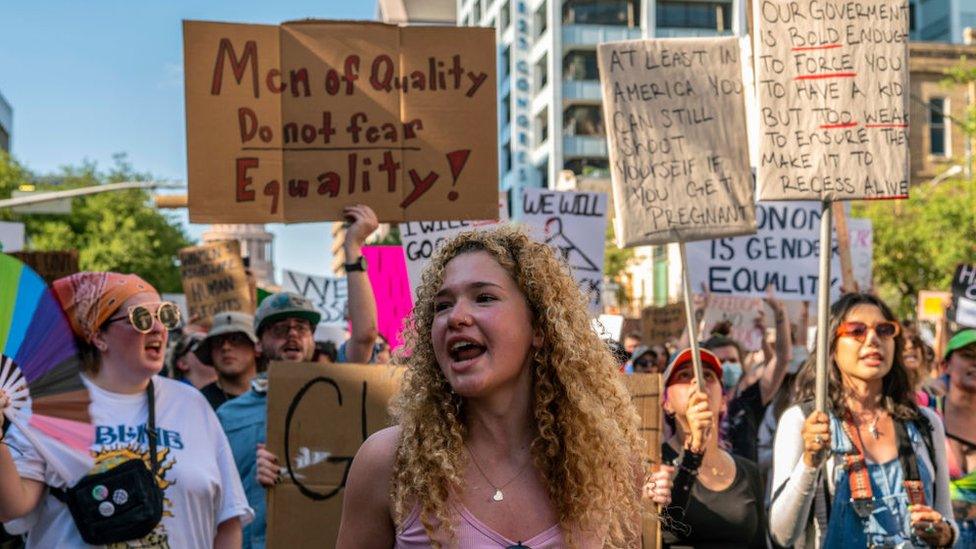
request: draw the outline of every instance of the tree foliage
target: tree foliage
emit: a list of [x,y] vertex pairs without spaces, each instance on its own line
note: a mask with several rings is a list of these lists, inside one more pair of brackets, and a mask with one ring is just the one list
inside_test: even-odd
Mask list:
[[[172,215],[161,212],[152,207],[150,193],[140,190],[118,191],[73,198],[71,215],[16,214],[6,209],[0,211],[0,219],[25,222],[29,248],[33,250],[55,250],[78,249],[81,270],[114,271],[137,274],[152,284],[161,292],[181,292],[179,272],[175,262],[178,249],[192,244],[188,236]],[[114,164],[107,172],[100,171],[94,162],[85,162],[78,166],[64,166],[57,174],[41,176],[32,173],[0,150],[0,198],[9,198],[13,190],[24,184],[32,184],[39,191],[62,190],[125,181],[149,181],[152,176],[135,171],[123,154],[114,156]]]
[[914,316],[918,292],[922,290],[949,290],[954,271],[958,263],[976,262],[976,181],[950,179],[933,187],[927,184],[913,186],[909,200],[893,204],[887,201],[863,202],[855,207],[855,216],[869,218],[873,221],[874,261],[874,279],[880,295],[903,317]]

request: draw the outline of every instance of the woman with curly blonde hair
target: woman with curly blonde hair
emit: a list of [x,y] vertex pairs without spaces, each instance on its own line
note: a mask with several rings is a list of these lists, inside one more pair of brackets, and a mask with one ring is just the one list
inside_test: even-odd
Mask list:
[[[642,450],[637,415],[608,350],[592,329],[585,301],[567,270],[548,246],[533,241],[517,229],[503,228],[492,231],[465,233],[442,246],[424,274],[400,357],[407,367],[394,407],[397,425],[374,434],[363,445],[353,462],[346,487],[338,547],[452,547],[479,548],[632,547],[639,544],[638,526],[642,508]],[[660,470],[643,488],[644,496],[664,505],[670,501],[669,472]]]

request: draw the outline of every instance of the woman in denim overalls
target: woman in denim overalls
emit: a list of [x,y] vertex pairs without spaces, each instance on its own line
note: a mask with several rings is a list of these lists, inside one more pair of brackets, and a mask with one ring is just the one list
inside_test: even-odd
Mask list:
[[[865,294],[846,294],[832,306],[829,329],[831,362],[828,375],[828,413],[813,411],[809,404],[797,404],[785,412],[777,429],[773,462],[773,497],[770,509],[770,534],[777,544],[799,548],[836,547],[898,548],[951,546],[959,535],[952,519],[944,445],[944,430],[936,413],[916,407],[901,356],[903,343],[900,328],[889,308],[878,298]],[[796,403],[810,403],[815,385],[815,359],[809,360],[798,377]]]

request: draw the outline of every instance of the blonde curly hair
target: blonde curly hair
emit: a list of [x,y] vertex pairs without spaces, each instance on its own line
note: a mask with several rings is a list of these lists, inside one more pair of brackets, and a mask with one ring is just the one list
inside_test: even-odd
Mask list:
[[432,337],[435,295],[441,287],[447,262],[462,253],[486,251],[509,273],[529,304],[535,326],[541,331],[544,344],[532,358],[533,390],[532,404],[536,433],[531,449],[534,467],[543,475],[563,532],[573,546],[580,544],[576,536],[601,538],[606,546],[623,547],[638,544],[642,475],[639,418],[609,350],[592,329],[586,301],[565,266],[549,246],[535,242],[519,229],[505,227],[493,230],[463,233],[441,247],[424,273],[413,312],[405,324],[404,344],[396,359],[407,366],[401,387],[392,404],[393,416],[402,429],[396,456],[392,490],[393,512],[400,525],[417,504],[422,524],[437,547],[434,532],[453,540],[456,515],[448,500],[462,489],[462,476],[466,462],[463,446],[466,435],[465,401],[451,389],[435,358]]

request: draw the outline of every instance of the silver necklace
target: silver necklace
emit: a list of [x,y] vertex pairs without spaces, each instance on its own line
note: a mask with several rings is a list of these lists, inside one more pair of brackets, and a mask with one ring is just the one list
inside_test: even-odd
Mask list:
[[480,466],[474,456],[467,444],[464,444],[472,462],[482,476],[491,487],[495,489],[492,499],[495,502],[499,502],[504,500],[504,495],[501,489],[505,488],[521,476],[531,461],[531,459],[527,460],[525,464],[520,468],[517,474],[508,481],[499,487],[492,483]]

